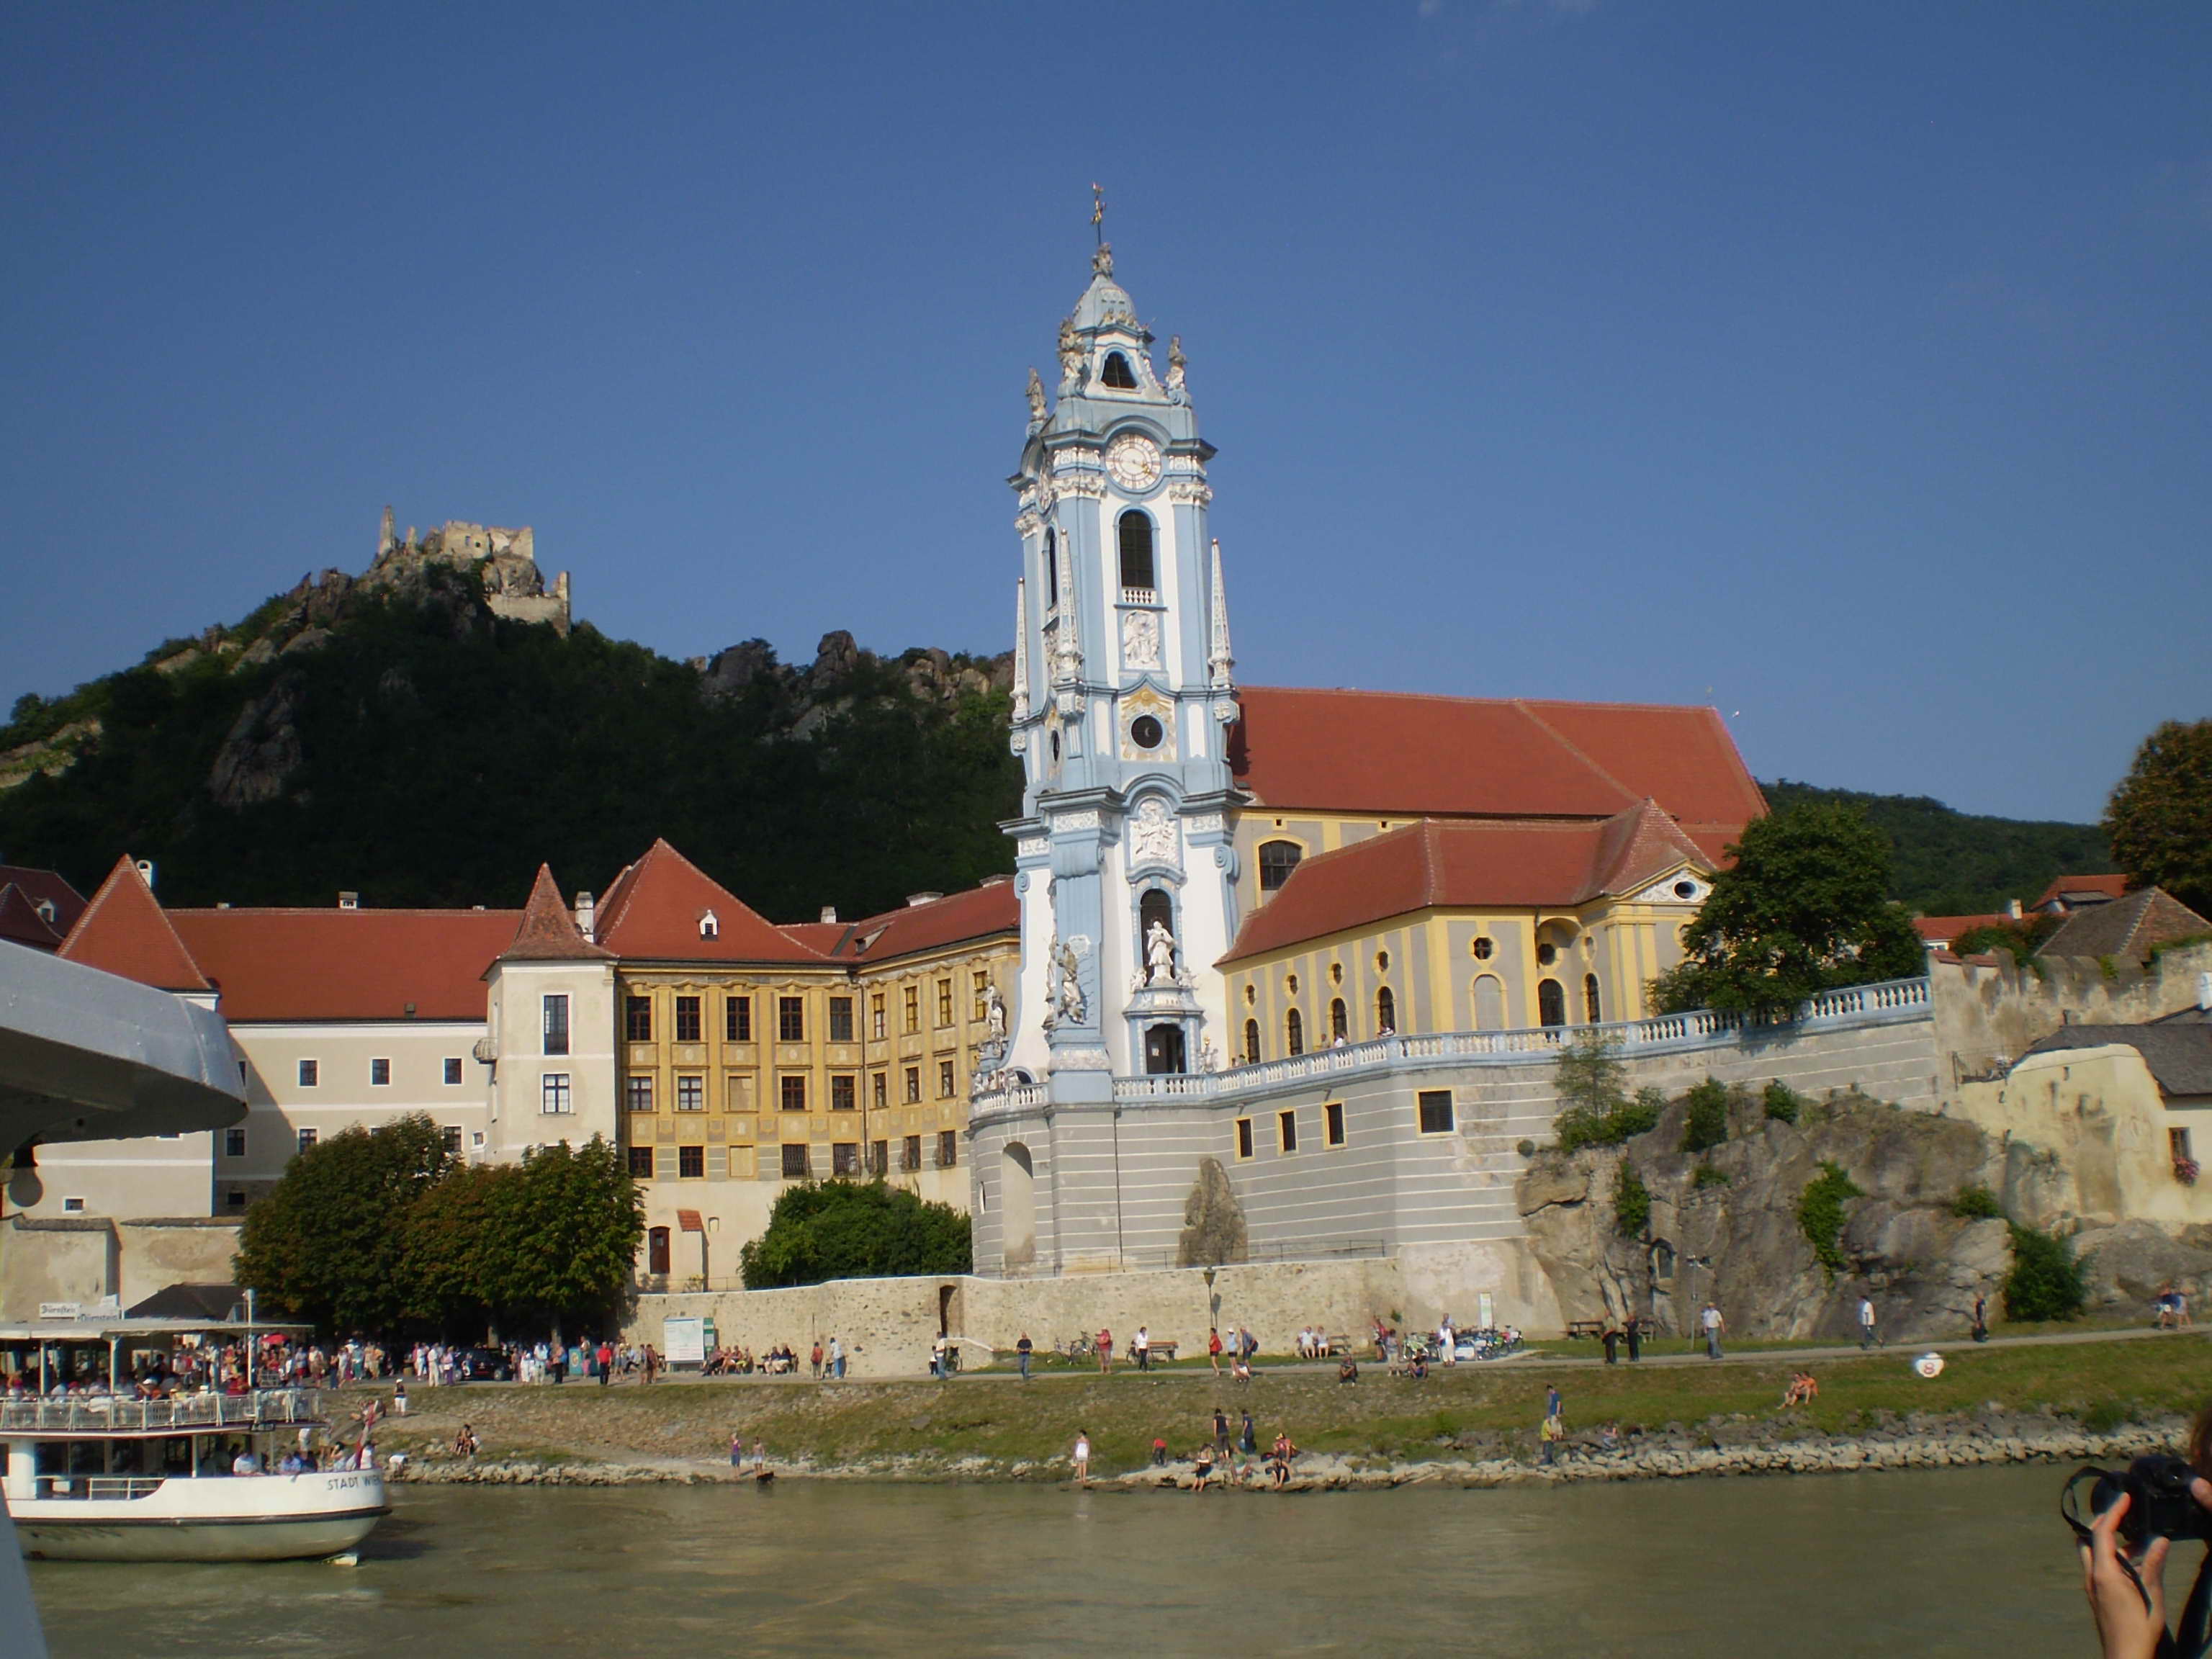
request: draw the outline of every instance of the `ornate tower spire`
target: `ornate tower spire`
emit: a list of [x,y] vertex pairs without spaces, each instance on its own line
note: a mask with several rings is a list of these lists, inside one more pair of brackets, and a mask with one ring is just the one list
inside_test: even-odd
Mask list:
[[1220,548],[1218,538],[1211,540],[1211,568],[1210,646],[1208,661],[1211,688],[1224,690],[1233,690],[1232,671],[1234,665],[1227,616]]
[[[1014,653],[1012,720],[1017,724],[1027,719],[1030,712],[1029,694],[1026,600],[1024,579],[1017,577],[1017,617]],[[1020,740],[1016,738],[1018,752]]]

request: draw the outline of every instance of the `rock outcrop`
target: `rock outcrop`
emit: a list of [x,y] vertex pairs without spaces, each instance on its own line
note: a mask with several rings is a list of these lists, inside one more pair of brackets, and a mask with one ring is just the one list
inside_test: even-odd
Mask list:
[[[2011,1264],[2010,1232],[2002,1220],[1961,1218],[1950,1208],[1962,1188],[2001,1180],[2003,1164],[1993,1142],[1975,1126],[1852,1097],[1807,1106],[1795,1123],[1768,1118],[1755,1097],[1734,1103],[1728,1139],[1701,1155],[1683,1151],[1685,1107],[1671,1104],[1653,1129],[1616,1147],[1540,1154],[1518,1182],[1519,1208],[1566,1320],[1621,1317],[1632,1310],[1668,1331],[1688,1331],[1707,1298],[1717,1304],[1737,1336],[1851,1340],[1861,1296],[1872,1297],[1887,1337],[1904,1340],[1962,1333],[1978,1291],[1995,1299]],[[1861,1194],[1844,1201],[1838,1271],[1825,1267],[1798,1215],[1802,1195],[1831,1164],[1844,1171]],[[1649,1225],[1624,1237],[1615,1208],[1625,1168],[1649,1194]]]

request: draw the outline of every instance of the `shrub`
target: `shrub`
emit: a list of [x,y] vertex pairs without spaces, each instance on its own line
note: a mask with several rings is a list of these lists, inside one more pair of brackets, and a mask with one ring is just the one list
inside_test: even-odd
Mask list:
[[2010,1229],[2015,1260],[2002,1291],[2008,1317],[2016,1322],[2070,1320],[2081,1313],[2087,1296],[2084,1270],[2064,1240],[2014,1223]]
[[1961,1188],[1950,1205],[1951,1212],[1958,1218],[1971,1219],[1997,1218],[2002,1217],[2002,1209],[1997,1198],[1987,1187],[1978,1184],[1970,1184]]
[[1665,1103],[1663,1096],[1656,1089],[1645,1088],[1633,1098],[1618,1097],[1611,1106],[1601,1107],[1586,1103],[1571,1104],[1558,1115],[1554,1126],[1559,1148],[1570,1152],[1591,1146],[1615,1146],[1654,1127]]
[[1763,1093],[1765,1115],[1767,1119],[1796,1124],[1807,1101],[1778,1079],[1769,1081]]
[[1656,1127],[1667,1103],[1663,1092],[1655,1086],[1648,1085],[1638,1091],[1633,1099],[1617,1109],[1614,1119],[1623,1130],[1623,1138],[1645,1133]]
[[1634,1168],[1624,1160],[1616,1178],[1614,1197],[1617,1231],[1624,1237],[1640,1237],[1648,1227],[1651,1206],[1649,1190]]
[[1693,1185],[1700,1188],[1715,1186],[1726,1186],[1731,1184],[1732,1176],[1709,1164],[1701,1164],[1695,1172]]
[[1711,1077],[1688,1091],[1682,1151],[1698,1154],[1722,1144],[1728,1138],[1729,1097],[1726,1086]]
[[1845,1200],[1863,1194],[1842,1168],[1831,1161],[1821,1164],[1822,1173],[1806,1186],[1798,1203],[1799,1225],[1831,1281],[1846,1265],[1840,1242]]
[[1538,1149],[1535,1142],[1532,1139],[1524,1138],[1516,1143],[1516,1150],[1518,1155],[1524,1158],[1533,1158]]

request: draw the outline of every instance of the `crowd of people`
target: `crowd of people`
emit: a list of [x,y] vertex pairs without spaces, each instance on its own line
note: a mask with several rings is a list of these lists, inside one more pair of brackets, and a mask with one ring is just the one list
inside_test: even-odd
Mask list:
[[[1241,1485],[1254,1473],[1261,1474],[1273,1491],[1285,1488],[1293,1462],[1300,1453],[1286,1431],[1278,1432],[1263,1457],[1261,1452],[1256,1426],[1249,1410],[1241,1412],[1239,1425],[1233,1431],[1226,1412],[1217,1404],[1212,1413],[1210,1430],[1188,1455],[1194,1492],[1202,1493],[1216,1484]],[[1087,1429],[1079,1430],[1070,1457],[1075,1480],[1080,1486],[1090,1485],[1092,1448]],[[1166,1469],[1171,1461],[1167,1437],[1158,1435],[1152,1443],[1152,1465]]]

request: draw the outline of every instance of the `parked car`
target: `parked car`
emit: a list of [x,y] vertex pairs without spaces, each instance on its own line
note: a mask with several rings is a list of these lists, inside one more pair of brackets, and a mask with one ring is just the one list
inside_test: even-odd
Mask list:
[[460,1381],[489,1381],[510,1382],[514,1380],[514,1370],[508,1358],[500,1350],[483,1347],[463,1349],[456,1364],[457,1378]]

